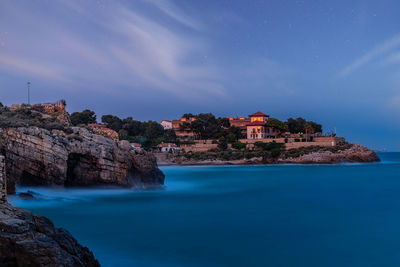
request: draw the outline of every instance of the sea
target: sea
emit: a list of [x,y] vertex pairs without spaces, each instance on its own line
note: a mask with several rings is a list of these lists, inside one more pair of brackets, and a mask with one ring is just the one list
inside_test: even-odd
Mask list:
[[21,199],[16,196],[9,196],[9,203],[47,217],[58,227],[66,228],[81,244],[91,249],[102,266],[302,266],[306,267],[321,266],[400,266],[400,153],[379,153],[380,163],[323,165],[258,165],[236,166],[174,166],[160,167],[166,176],[164,187],[156,189],[27,187],[16,188],[18,192],[32,191],[37,199]]

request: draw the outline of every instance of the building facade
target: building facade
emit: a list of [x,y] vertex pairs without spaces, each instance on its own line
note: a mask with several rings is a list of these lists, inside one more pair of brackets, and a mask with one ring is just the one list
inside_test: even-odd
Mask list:
[[255,113],[250,115],[249,114],[250,121],[247,125],[247,139],[263,139],[267,137],[267,128],[265,125],[269,116],[259,111]]
[[251,123],[250,122],[250,119],[243,116],[239,116],[241,117],[228,117],[231,126],[232,126],[240,128],[243,135],[246,135],[247,131],[247,124]]
[[158,145],[158,150],[161,152],[171,152],[176,153],[174,152],[179,152],[180,148],[179,147],[178,148],[176,144],[172,143],[162,143]]
[[164,129],[165,130],[172,129],[172,122],[168,120],[162,120],[160,124],[161,124],[161,125]]
[[195,133],[189,128],[185,128],[182,126],[186,123],[190,124],[197,119],[193,117],[189,118],[182,117],[180,120],[173,120],[172,123],[172,129],[174,130],[177,137],[182,140],[191,140],[195,139]]

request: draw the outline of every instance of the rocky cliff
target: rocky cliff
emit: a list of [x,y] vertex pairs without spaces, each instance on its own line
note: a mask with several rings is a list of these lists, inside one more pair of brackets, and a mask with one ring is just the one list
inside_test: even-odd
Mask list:
[[0,152],[5,155],[6,160],[7,186],[9,194],[15,191],[15,184],[30,185],[48,185],[52,184],[72,186],[89,185],[113,185],[130,186],[139,184],[150,185],[160,185],[164,183],[164,174],[158,169],[156,159],[151,153],[141,152],[134,152],[127,141],[116,142],[103,136],[94,134],[84,128],[74,127],[68,133],[58,130],[49,131],[41,128],[34,127],[22,128],[16,128],[0,129]]
[[6,178],[4,170],[4,157],[0,155],[0,254],[0,266],[100,266],[93,254],[88,248],[81,246],[65,229],[56,228],[49,220],[44,217],[31,214],[29,211],[13,207],[6,202]]
[[353,163],[357,162],[361,163],[374,162],[380,161],[379,157],[377,156],[375,152],[369,149],[364,146],[356,144],[351,144],[348,148],[340,150],[334,152],[330,151],[318,151],[298,156],[294,158],[292,157],[284,157],[279,159],[279,163],[291,163],[314,164],[318,164],[341,163]]

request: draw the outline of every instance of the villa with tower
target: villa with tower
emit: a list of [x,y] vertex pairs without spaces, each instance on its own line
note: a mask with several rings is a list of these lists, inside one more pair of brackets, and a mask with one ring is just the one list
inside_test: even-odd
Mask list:
[[263,139],[273,137],[275,137],[281,133],[277,128],[271,127],[266,126],[266,123],[269,117],[270,116],[265,114],[260,111],[256,112],[256,113],[249,115],[250,120],[247,124],[246,126],[247,132],[247,139]]

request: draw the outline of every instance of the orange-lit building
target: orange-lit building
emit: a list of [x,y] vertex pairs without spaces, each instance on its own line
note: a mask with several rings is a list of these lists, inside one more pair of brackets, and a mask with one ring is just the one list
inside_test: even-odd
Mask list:
[[246,135],[247,129],[247,124],[249,124],[250,120],[250,119],[243,116],[239,116],[241,117],[228,117],[229,121],[231,126],[237,127],[241,129],[242,134]]
[[177,137],[182,140],[191,140],[195,139],[195,133],[189,128],[184,128],[180,127],[185,123],[189,123],[190,124],[197,119],[193,117],[187,118],[183,117],[179,120],[173,120],[172,123],[172,129],[174,130]]
[[269,117],[269,115],[267,115],[259,111],[255,113],[250,115],[249,114],[250,122],[246,125],[247,127],[247,139],[263,139],[277,136],[281,133],[279,130],[273,127],[269,127],[265,125]]

